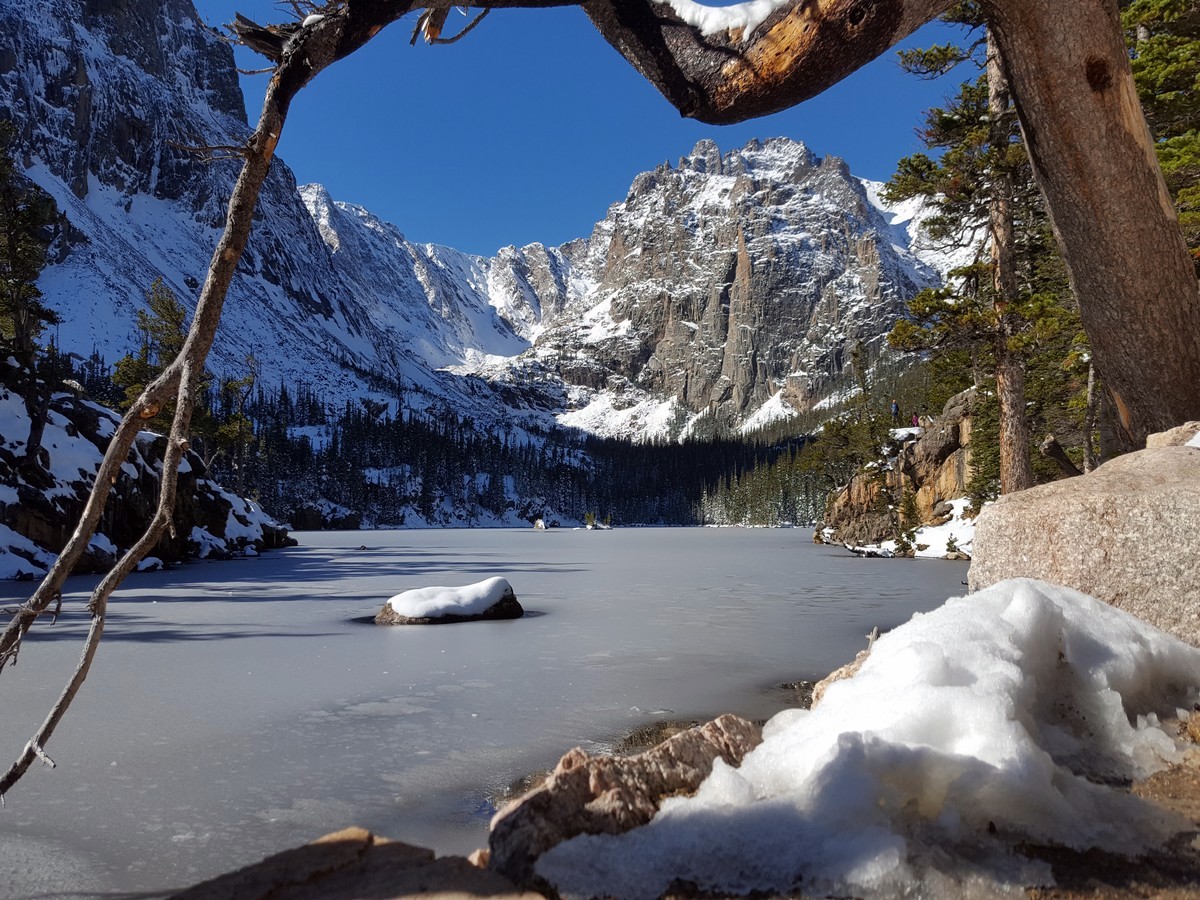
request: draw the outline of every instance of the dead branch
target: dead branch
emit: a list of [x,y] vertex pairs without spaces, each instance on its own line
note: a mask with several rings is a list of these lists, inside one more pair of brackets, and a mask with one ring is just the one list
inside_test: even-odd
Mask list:
[[[154,416],[173,397],[177,407],[163,463],[158,510],[145,532],[97,586],[88,604],[92,619],[81,660],[44,722],[0,782],[0,798],[17,782],[38,757],[87,676],[104,629],[108,597],[172,526],[178,466],[186,445],[196,388],[213,341],[229,286],[248,241],[256,204],[294,96],[320,71],[367,43],[387,23],[409,11],[407,4],[376,0],[342,8],[306,29],[303,40],[285,48],[267,90],[257,127],[246,146],[242,168],[230,199],[225,229],[215,250],[183,348],[174,362],[143,392],[123,418],[111,439],[76,530],[29,601],[22,605],[0,636],[0,669],[15,658],[25,634],[60,593],[66,577],[81,557],[96,529],[108,495],[144,421]],[[370,15],[355,15],[356,10],[367,10]]]
[[436,45],[446,45],[455,43],[470,33],[490,12],[492,8],[485,8],[457,34],[449,38],[444,38],[440,36],[449,12],[449,7],[429,7],[418,18],[410,39],[410,45],[415,45],[419,37],[423,35],[427,44]]
[[1073,462],[1059,443],[1053,434],[1048,434],[1039,447],[1041,453],[1048,458],[1053,460],[1059,467],[1064,476],[1073,477],[1084,474]]
[[491,8],[485,8],[457,34],[449,38],[436,38],[428,42],[434,44],[447,45],[452,44],[460,40],[470,33],[490,12]]
[[232,159],[244,159],[250,151],[246,145],[191,145],[176,141],[167,141],[167,145],[173,148],[195,156],[201,161],[207,163]]

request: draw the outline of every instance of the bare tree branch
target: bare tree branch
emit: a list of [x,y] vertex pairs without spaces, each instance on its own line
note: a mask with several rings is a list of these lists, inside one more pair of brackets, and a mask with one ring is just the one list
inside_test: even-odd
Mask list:
[[217,246],[181,353],[130,407],[111,439],[80,520],[69,541],[29,601],[23,604],[0,636],[0,669],[15,659],[24,636],[61,592],[62,585],[90,542],[110,491],[144,421],[154,417],[168,400],[175,399],[176,411],[163,462],[158,509],[144,533],[95,589],[88,604],[92,619],[80,662],[47,717],[0,782],[0,799],[23,775],[37,758],[46,758],[44,747],[86,678],[103,633],[108,597],[172,526],[178,467],[185,449],[197,386],[214,338],[227,292],[249,237],[256,204],[294,96],[320,71],[364,45],[387,24],[409,11],[407,4],[377,0],[344,6],[305,29],[305,39],[283,47],[277,69],[269,83],[257,127],[245,148],[243,167],[231,195],[225,229]]

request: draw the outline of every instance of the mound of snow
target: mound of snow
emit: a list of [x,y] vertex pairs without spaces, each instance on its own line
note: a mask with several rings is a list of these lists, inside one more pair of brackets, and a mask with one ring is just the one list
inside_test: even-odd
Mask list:
[[786,710],[767,723],[763,742],[736,770],[719,761],[695,797],[668,800],[651,824],[619,836],[581,836],[543,855],[536,868],[566,896],[656,897],[677,877],[716,893],[770,892],[867,896],[960,896],[979,880],[1013,886],[1052,882],[1048,868],[1015,855],[1012,848],[1026,843],[1133,853],[1158,843],[1177,826],[1160,809],[1105,784],[1146,776],[1182,754],[1158,719],[1191,706],[1200,684],[1200,652],[1089,596],[1022,578],[949,602],[880,638],[856,677],[833,684],[814,711]]
[[387,602],[398,615],[412,619],[480,615],[503,600],[506,596],[513,596],[513,589],[504,577],[492,577],[480,582],[460,587],[428,587],[405,591],[390,598]]

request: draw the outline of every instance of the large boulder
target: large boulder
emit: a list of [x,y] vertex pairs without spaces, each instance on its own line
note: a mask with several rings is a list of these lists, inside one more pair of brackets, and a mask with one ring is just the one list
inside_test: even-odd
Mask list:
[[984,508],[977,521],[969,586],[973,592],[1010,577],[1027,576],[1067,586],[1109,602],[1192,644],[1200,646],[1200,471],[1200,447],[1184,446],[1200,429],[1200,422],[1151,440],[1151,448],[1115,458],[1086,476],[1067,479],[1005,496]]
[[680,733],[644,753],[623,758],[605,756],[591,757],[578,747],[564,756],[546,781],[496,814],[492,821],[489,839],[490,868],[521,886],[539,886],[534,868],[539,857],[561,842],[581,834],[616,834],[644,825],[653,818],[665,798],[694,792],[710,773],[716,757],[735,767],[762,741],[761,727],[734,715],[723,715],[715,720]]

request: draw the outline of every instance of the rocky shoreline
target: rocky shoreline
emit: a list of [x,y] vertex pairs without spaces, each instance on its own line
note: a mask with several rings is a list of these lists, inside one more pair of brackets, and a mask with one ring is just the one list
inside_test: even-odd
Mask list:
[[[558,897],[552,886],[541,882],[532,889],[521,889],[517,883],[531,878],[531,872],[507,871],[488,848],[467,856],[439,856],[429,849],[394,841],[353,826],[173,895],[172,900],[334,900],[363,897],[444,900],[484,897],[517,900]],[[1184,900],[1200,893],[1200,746],[1196,746],[1180,761],[1153,775],[1119,788],[1187,821],[1191,826],[1162,848],[1137,857],[1051,846],[1024,845],[1021,854],[1050,865],[1055,886],[1028,885],[1024,894],[1031,900],[1112,900],[1134,896]],[[577,748],[564,756],[554,771],[519,780],[526,789],[511,808],[530,807],[526,798],[548,795],[547,782],[565,775],[577,790],[586,783],[585,793],[598,794],[627,828],[629,795],[615,796],[614,772],[622,771],[618,779],[628,779],[629,767],[622,767],[622,760],[636,760],[639,767],[665,771],[661,761],[692,755],[705,743],[711,748],[736,733],[735,744],[749,748],[756,745],[762,726],[726,715],[701,725],[666,719],[631,730],[615,747],[642,751],[630,757],[589,757]],[[680,881],[665,897],[694,900],[721,896]],[[1195,744],[1200,738],[1199,711],[1192,718],[1174,724]],[[853,662],[819,683],[818,698],[828,683],[847,676]],[[813,682],[796,682],[800,695],[812,695]],[[542,842],[550,836],[541,825],[534,826]],[[645,743],[656,736],[666,737],[645,750]],[[755,900],[779,895],[754,891]],[[633,781],[644,791],[645,772]],[[597,778],[597,766],[608,774]],[[543,808],[535,821],[543,823]]]

